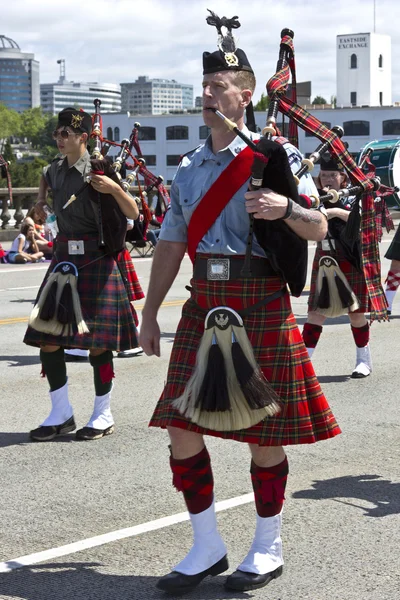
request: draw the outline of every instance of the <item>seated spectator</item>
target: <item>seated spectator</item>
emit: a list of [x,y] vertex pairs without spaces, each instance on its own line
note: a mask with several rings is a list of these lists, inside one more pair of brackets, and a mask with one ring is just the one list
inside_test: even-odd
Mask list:
[[19,235],[15,239],[8,254],[7,259],[10,263],[21,264],[21,263],[34,262],[45,260],[43,253],[39,249],[35,237],[35,233],[34,226],[27,223],[23,223]]
[[39,250],[43,252],[46,256],[46,258],[52,258],[52,250],[53,246],[52,237],[50,231],[46,230],[45,224],[43,222],[38,216],[34,206],[28,212],[23,222],[28,224],[34,226],[35,234],[35,239],[37,243]]

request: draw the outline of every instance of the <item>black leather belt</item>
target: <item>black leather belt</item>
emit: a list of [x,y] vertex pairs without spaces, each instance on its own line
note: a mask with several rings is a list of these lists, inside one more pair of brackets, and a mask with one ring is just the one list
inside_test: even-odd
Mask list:
[[[83,240],[83,253],[90,252],[98,251],[104,254],[105,248],[100,248],[97,240]],[[68,252],[70,250],[70,246],[68,241],[61,241],[55,240],[55,250],[66,251]],[[76,241],[74,240],[70,240],[70,242]],[[81,252],[76,252],[79,253]]]
[[[231,280],[243,278],[242,271],[244,264],[244,259],[226,257],[222,258],[200,258],[196,257],[194,265],[193,276],[194,280]],[[276,272],[267,258],[253,258],[250,263],[251,277],[261,277],[276,276]]]

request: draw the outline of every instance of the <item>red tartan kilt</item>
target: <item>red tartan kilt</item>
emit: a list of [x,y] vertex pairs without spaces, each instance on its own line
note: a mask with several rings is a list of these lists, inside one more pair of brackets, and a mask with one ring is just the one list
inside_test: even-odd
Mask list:
[[118,254],[118,261],[119,267],[124,274],[125,278],[125,286],[131,306],[131,309],[134,320],[136,326],[138,326],[139,322],[136,311],[132,303],[145,297],[144,293],[142,289],[130,254],[127,249],[125,249]]
[[[67,348],[88,349],[92,348],[113,350],[117,351],[130,349],[138,346],[138,334],[135,323],[136,313],[131,303],[132,287],[128,282],[123,282],[126,276],[125,271],[132,272],[132,268],[120,253],[118,261],[122,270],[122,274],[113,255],[103,254],[99,260],[99,251],[88,251],[83,255],[69,255],[67,251],[56,249],[56,253],[52,260],[38,294],[38,298],[47,280],[58,262],[67,261],[74,263],[78,269],[78,290],[83,317],[89,329],[89,334],[65,336],[56,336],[40,332],[28,327],[23,342],[34,347],[48,344],[61,346]],[[79,236],[79,239],[89,240],[89,236]]]
[[342,253],[338,250],[334,253],[322,250],[321,248],[317,247],[313,263],[311,277],[310,292],[308,300],[308,306],[310,311],[315,310],[316,294],[316,285],[319,266],[319,261],[322,256],[331,256],[336,259],[351,288],[359,301],[360,308],[353,313],[367,313],[371,311],[371,306],[368,292],[365,280],[364,274],[356,269],[349,261],[345,259]]
[[182,394],[195,366],[196,352],[204,330],[204,321],[207,311],[221,305],[228,306],[238,311],[254,304],[264,297],[282,288],[283,284],[279,277],[271,278],[256,278],[227,282],[191,281],[192,290],[191,297],[184,305],[171,356],[166,385],[150,422],[150,426],[166,427],[173,426],[204,434],[267,446],[310,443],[333,437],[341,432],[317,380],[292,312],[288,293],[244,318],[247,334],[253,346],[256,358],[263,372],[283,401],[283,409],[279,415],[264,420],[247,430],[224,432],[208,430],[191,423],[172,408],[171,401]]

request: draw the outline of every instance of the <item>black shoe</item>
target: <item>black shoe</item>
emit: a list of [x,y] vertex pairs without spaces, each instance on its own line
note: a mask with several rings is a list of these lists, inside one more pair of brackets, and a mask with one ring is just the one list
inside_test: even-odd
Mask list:
[[87,362],[89,361],[89,357],[88,356],[84,356],[76,355],[69,354],[65,352],[64,354],[65,362]]
[[159,579],[156,585],[157,588],[169,594],[180,595],[192,590],[207,576],[216,576],[224,572],[229,568],[227,557],[226,555],[221,559],[209,568],[195,575],[187,575],[174,571]]
[[225,588],[229,590],[244,591],[248,591],[258,589],[266,586],[269,582],[278,577],[282,574],[283,569],[282,565],[273,571],[262,575],[237,570],[228,577],[225,583]]
[[73,415],[72,417],[63,423],[59,425],[53,426],[41,426],[33,430],[31,430],[29,435],[31,440],[36,441],[42,442],[49,441],[53,440],[56,436],[64,435],[73,431],[76,429],[76,426]]
[[112,425],[104,430],[102,430],[89,427],[84,427],[76,431],[76,439],[79,440],[87,440],[87,441],[99,439],[105,436],[111,435],[114,431],[115,427]]
[[143,354],[143,350],[139,345],[138,347],[128,350],[118,352],[117,356],[120,358],[129,358],[137,356]]

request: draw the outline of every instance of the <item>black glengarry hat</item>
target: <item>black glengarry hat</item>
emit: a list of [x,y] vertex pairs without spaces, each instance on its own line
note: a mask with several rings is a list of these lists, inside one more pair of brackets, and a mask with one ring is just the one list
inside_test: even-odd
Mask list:
[[58,119],[57,128],[62,127],[69,127],[78,132],[82,132],[86,133],[90,135],[92,128],[92,120],[91,115],[81,110],[71,107],[67,107],[61,111],[58,115]]
[[[211,15],[206,18],[208,24],[217,28],[218,34],[218,50],[212,53],[208,52],[203,52],[203,74],[209,74],[224,71],[248,71],[253,73],[253,70],[244,51],[236,47],[236,41],[232,33],[232,29],[236,29],[240,27],[237,15],[229,19],[225,17],[220,18],[214,13],[208,9]],[[226,33],[222,33],[222,27],[226,28]]]
[[[345,172],[342,163],[328,151],[324,153],[321,157],[320,162],[320,169],[323,171],[336,171]],[[346,149],[348,149],[348,142],[343,142]]]

